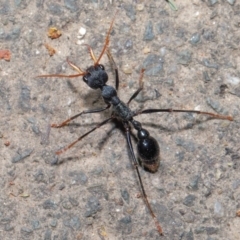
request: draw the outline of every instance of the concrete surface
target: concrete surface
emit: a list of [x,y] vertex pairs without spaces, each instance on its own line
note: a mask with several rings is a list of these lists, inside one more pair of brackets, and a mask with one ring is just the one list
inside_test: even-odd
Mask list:
[[[107,1],[65,0],[60,1],[28,0],[10,1],[0,0],[0,49],[10,49],[11,61],[0,60],[0,155],[1,159],[0,230],[0,239],[125,239],[168,239],[233,240],[240,239],[240,218],[235,215],[240,208],[239,98],[240,94],[240,64],[239,49],[240,5],[234,1],[175,1],[179,11],[172,10],[166,1]],[[151,204],[164,231],[164,236],[160,237],[141,197],[137,178],[131,163],[124,134],[115,123],[106,125],[94,132],[63,154],[56,158],[55,152],[75,140],[98,123],[109,116],[110,112],[86,115],[74,120],[72,124],[60,129],[50,129],[50,123],[59,123],[83,110],[104,106],[99,92],[92,90],[79,78],[70,79],[56,78],[34,78],[42,74],[73,74],[74,72],[66,62],[66,57],[84,70],[93,63],[84,42],[92,46],[94,53],[99,56],[105,40],[106,33],[117,10],[109,47],[119,69],[120,79],[119,97],[126,102],[138,87],[138,81],[141,69],[145,67],[144,90],[131,105],[132,109],[155,108],[195,109],[234,116],[233,122],[208,118],[202,115],[169,113],[142,115],[137,118],[159,143],[161,148],[161,165],[157,173],[151,174],[140,169],[143,182]],[[114,74],[105,54],[101,60],[109,74],[109,84],[114,85]],[[62,36],[52,40],[46,35],[50,26],[61,30]],[[51,58],[44,44],[56,49],[56,53]],[[87,33],[81,38],[79,31],[82,26]]]

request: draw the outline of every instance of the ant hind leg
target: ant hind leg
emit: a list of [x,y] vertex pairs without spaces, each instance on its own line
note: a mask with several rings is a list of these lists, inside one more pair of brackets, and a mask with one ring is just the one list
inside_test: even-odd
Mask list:
[[133,115],[136,116],[142,114],[156,113],[159,112],[173,112],[190,113],[194,113],[198,114],[207,115],[213,118],[218,119],[233,121],[233,117],[232,116],[228,116],[214,113],[201,111],[193,110],[185,110],[173,109],[169,108],[171,109],[147,109],[138,111]]
[[124,126],[126,132],[127,142],[130,152],[133,165],[136,170],[136,171],[141,189],[142,192],[142,196],[145,203],[154,221],[156,227],[160,235],[163,235],[163,232],[159,222],[148,200],[148,198],[145,191],[142,180],[140,174],[138,166],[138,163],[133,150],[130,133],[130,128],[128,123],[125,123]]

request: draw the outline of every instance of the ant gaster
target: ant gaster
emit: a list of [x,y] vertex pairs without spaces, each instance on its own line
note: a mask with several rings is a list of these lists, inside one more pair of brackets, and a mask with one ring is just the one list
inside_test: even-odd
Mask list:
[[[70,75],[66,75],[54,74],[37,76],[40,77],[57,77],[74,78],[79,76],[83,76],[83,80],[91,89],[100,89],[102,97],[107,107],[90,110],[86,110],[74,116],[59,124],[52,124],[51,127],[56,128],[60,128],[67,125],[69,122],[83,114],[96,113],[101,112],[112,107],[112,112],[111,116],[100,123],[66,147],[56,152],[57,155],[61,154],[70,148],[89,134],[114,119],[119,120],[123,125],[125,129],[127,142],[130,152],[132,158],[132,162],[137,174],[141,189],[143,198],[155,223],[157,229],[160,235],[164,235],[159,222],[150,204],[141,179],[140,173],[138,168],[139,164],[133,150],[132,142],[130,137],[131,125],[137,132],[137,140],[138,138],[137,147],[138,157],[143,168],[153,173],[158,170],[160,159],[159,155],[160,149],[157,141],[151,136],[147,130],[143,128],[140,122],[135,120],[134,117],[141,114],[145,114],[161,112],[173,112],[192,113],[208,115],[213,118],[229,120],[231,121],[234,119],[230,116],[225,116],[212,113],[193,110],[160,109],[149,109],[138,111],[132,111],[129,107],[130,102],[138,95],[143,88],[143,81],[142,81],[144,70],[142,70],[139,80],[139,87],[131,97],[127,103],[122,102],[117,95],[117,92],[119,84],[118,70],[110,52],[108,49],[110,35],[115,17],[114,17],[112,21],[106,37],[104,46],[97,60],[90,46],[86,45],[89,51],[91,57],[95,65],[88,67],[85,72],[68,60],[67,61],[70,66],[78,72],[78,74]],[[115,71],[115,88],[106,84],[108,80],[108,75],[103,65],[99,63],[102,56],[106,52]]]

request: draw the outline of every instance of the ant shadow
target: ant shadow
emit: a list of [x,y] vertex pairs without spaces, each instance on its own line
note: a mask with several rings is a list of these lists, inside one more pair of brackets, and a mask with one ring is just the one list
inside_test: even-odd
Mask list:
[[67,85],[72,92],[74,94],[78,94],[80,99],[84,102],[84,106],[89,106],[91,108],[95,103],[99,102],[100,99],[102,99],[101,95],[101,91],[99,89],[94,91],[88,91],[86,92],[88,93],[84,94],[84,99],[81,93],[79,92],[77,87],[69,80],[67,80]]
[[[208,118],[201,120],[195,119],[195,118],[191,120],[193,122],[189,122],[177,129],[171,127],[167,127],[161,124],[157,124],[150,122],[145,122],[141,123],[146,127],[156,129],[166,132],[171,133],[180,133],[187,130],[190,130],[195,127],[202,124],[202,123],[210,121],[214,119],[215,118],[208,117]],[[125,131],[124,127],[122,123],[116,119],[113,119],[110,123],[112,124],[111,128],[107,130],[104,134],[104,135],[98,144],[97,148],[101,151],[106,145],[108,140],[110,139],[113,134],[111,133],[115,130],[118,129],[123,138],[126,138]],[[74,122],[69,124],[68,123],[68,127],[80,128],[84,128],[84,129],[92,127],[92,128],[96,126],[98,123],[94,122],[90,123],[82,123],[84,124]],[[61,160],[58,159],[54,164],[59,165],[64,163],[65,162],[70,161],[74,161],[80,159],[79,154],[78,156],[66,157],[61,157]],[[138,140],[134,132],[130,131],[131,136],[135,145],[137,144]],[[84,158],[88,158],[93,156],[92,152],[88,154],[84,153]],[[105,113],[106,117],[109,117],[109,111],[104,111],[103,113],[99,113],[101,114]],[[129,157],[131,157],[129,149],[127,147],[127,143],[126,141],[126,146],[128,153]],[[141,161],[138,158],[138,164],[142,167]],[[144,168],[144,170],[145,170],[151,173],[151,172]]]

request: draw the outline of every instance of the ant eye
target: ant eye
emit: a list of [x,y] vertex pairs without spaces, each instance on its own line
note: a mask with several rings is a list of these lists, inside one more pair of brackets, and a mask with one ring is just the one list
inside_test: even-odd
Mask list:
[[88,81],[88,79],[91,75],[89,72],[87,73],[83,76],[83,81],[87,83]]
[[103,70],[105,70],[105,67],[101,64],[99,64],[99,67]]
[[86,76],[83,76],[83,81],[87,83],[87,81],[88,81]]
[[87,83],[88,81],[88,77],[91,75],[87,74],[84,76],[83,77],[83,81]]

